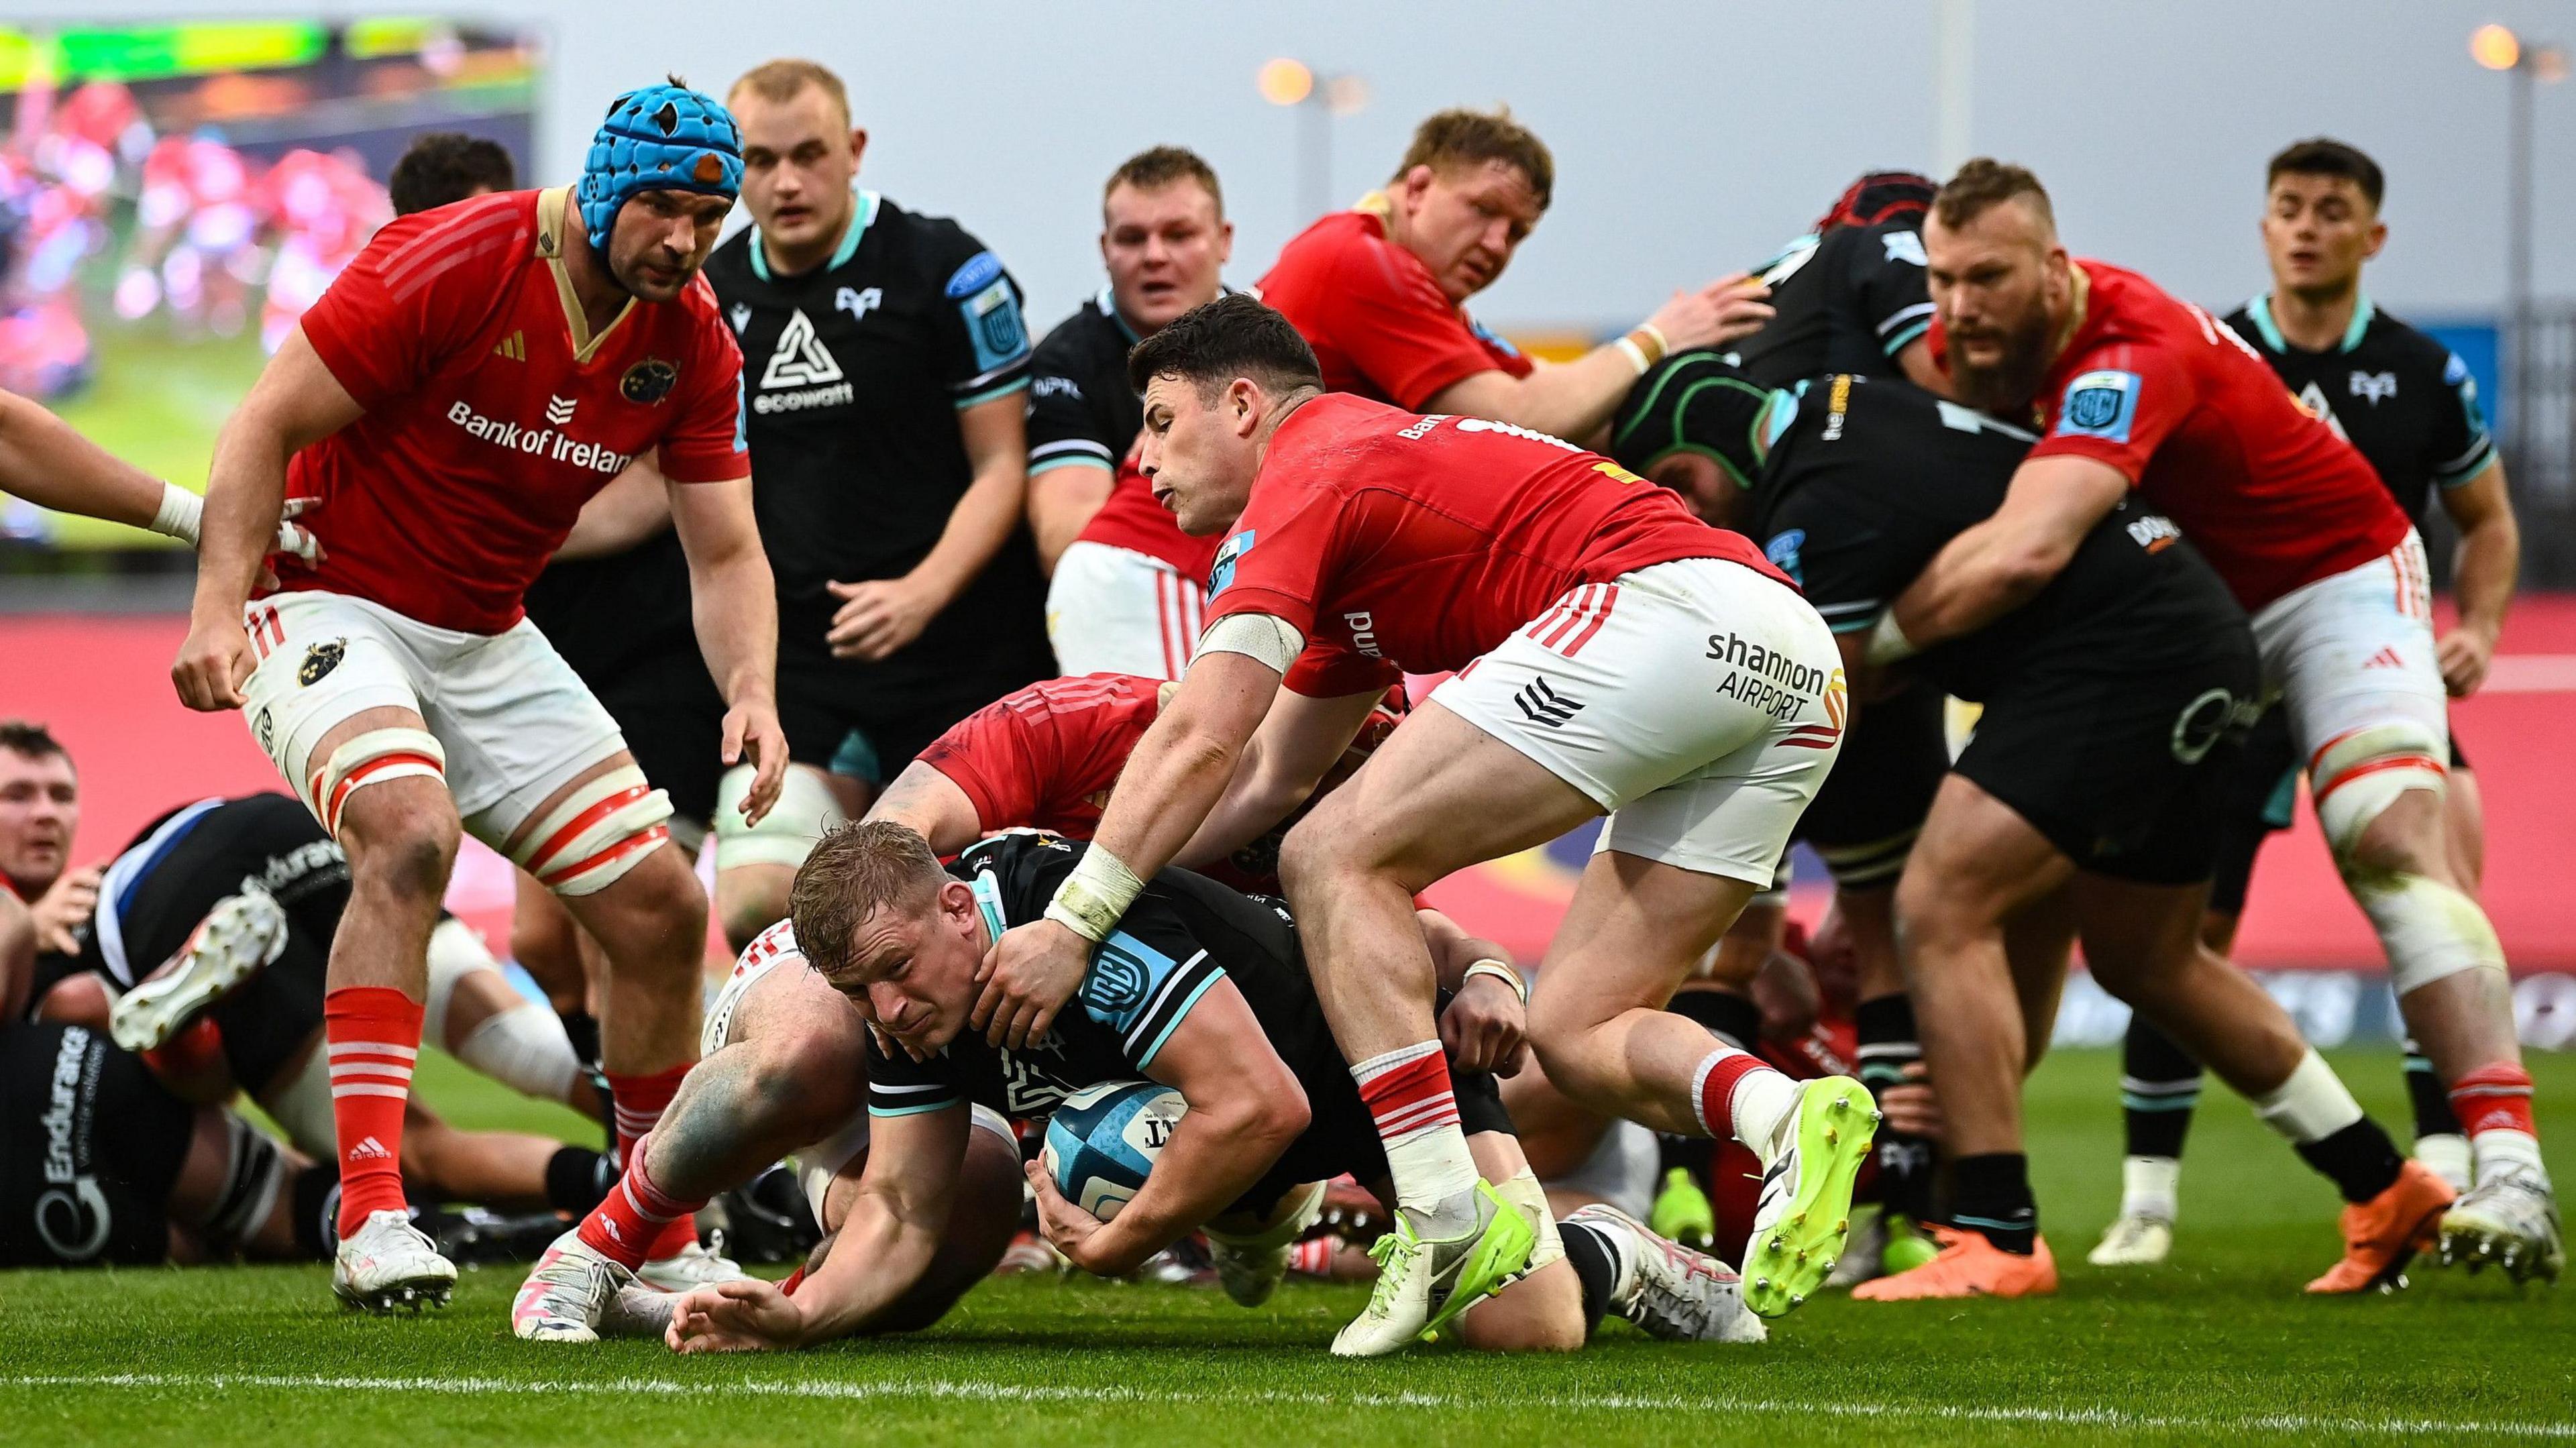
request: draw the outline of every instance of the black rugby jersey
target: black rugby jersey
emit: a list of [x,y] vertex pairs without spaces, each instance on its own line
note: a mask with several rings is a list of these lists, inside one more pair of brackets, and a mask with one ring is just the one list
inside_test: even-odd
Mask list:
[[178,951],[218,901],[233,894],[268,893],[284,909],[292,925],[318,942],[332,940],[349,895],[346,858],[300,801],[281,793],[260,793],[233,799],[206,799],[174,811],[150,823],[105,870],[80,965],[103,974],[121,989],[130,989]]
[[2484,470],[2496,454],[2467,363],[2442,344],[2376,307],[2366,295],[2359,298],[2351,324],[2336,347],[2312,352],[2287,342],[2271,315],[2269,294],[2261,294],[2225,319],[2228,326],[2261,354],[2305,407],[2322,417],[2363,454],[2411,520],[2422,521],[2433,490],[2464,485]]
[[1030,475],[1063,465],[1086,464],[1115,472],[1142,429],[1142,400],[1127,382],[1126,359],[1139,339],[1117,314],[1107,287],[1049,332],[1034,351],[1027,419]]
[[1926,290],[1919,218],[1909,217],[1871,225],[1850,225],[1800,237],[1756,271],[1770,286],[1775,316],[1763,328],[1735,345],[1731,355],[1749,379],[1764,387],[1779,387],[1834,371],[1865,376],[1897,373],[1894,358],[1928,329],[1933,309]]
[[[1870,381],[1838,375],[1777,398],[1762,430],[1770,445],[1757,489],[1754,535],[1838,634],[1867,631],[1951,538],[1995,512],[2035,435],[1891,378]],[[1928,648],[1916,661],[1924,675],[1947,692],[1975,701],[2042,666],[2056,677],[2134,677],[2187,666],[2203,658],[2214,635],[2246,627],[2242,613],[2218,577],[2171,522],[2131,496],[2093,527],[2063,570],[2033,599],[1978,632]]]
[[[799,276],[773,275],[755,227],[718,246],[704,268],[745,356],[743,421],[753,464],[755,510],[780,597],[782,655],[824,660],[823,636],[838,605],[825,583],[900,577],[932,549],[974,475],[956,420],[959,410],[1025,390],[1030,350],[1018,287],[995,254],[951,219],[918,215],[863,189],[847,235],[828,261]],[[1015,531],[981,573],[912,645],[874,669],[881,675],[956,672],[959,660],[1044,650],[1041,579],[1025,528]]]

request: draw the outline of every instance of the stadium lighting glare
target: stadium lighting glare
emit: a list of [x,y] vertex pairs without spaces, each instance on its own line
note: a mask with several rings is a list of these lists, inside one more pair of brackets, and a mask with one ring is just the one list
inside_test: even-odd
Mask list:
[[1276,58],[1265,63],[1257,73],[1256,85],[1262,97],[1271,104],[1286,107],[1300,105],[1313,94],[1315,82],[1313,71],[1305,63],[1289,58]]
[[1355,75],[1337,75],[1327,79],[1324,86],[1325,105],[1336,117],[1352,115],[1364,109],[1370,98],[1369,89],[1364,79]]
[[2470,37],[2469,48],[2473,58],[2480,66],[2497,71],[2510,71],[2519,64],[2522,52],[2521,41],[2514,31],[2500,24],[2487,24],[2477,28]]

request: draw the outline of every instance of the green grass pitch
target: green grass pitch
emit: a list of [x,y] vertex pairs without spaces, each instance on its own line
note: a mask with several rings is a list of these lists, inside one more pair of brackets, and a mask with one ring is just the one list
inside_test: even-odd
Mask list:
[[[321,1268],[0,1274],[0,1443],[348,1444],[837,1442],[1089,1444],[1743,1442],[1771,1445],[2090,1442],[2517,1443],[2576,1438],[2576,1284],[2552,1290],[2417,1266],[2411,1290],[2384,1299],[2305,1301],[2298,1287],[2335,1255],[2332,1193],[2216,1087],[2195,1130],[2174,1264],[2114,1274],[2081,1261],[2117,1201],[2116,1057],[2092,1051],[2053,1058],[2030,1091],[2034,1172],[2065,1284],[2054,1300],[1880,1306],[1823,1298],[1782,1322],[1761,1348],[1667,1347],[1614,1322],[1582,1355],[1497,1360],[1437,1347],[1370,1364],[1334,1361],[1323,1347],[1364,1298],[1361,1289],[1289,1286],[1263,1311],[1235,1310],[1213,1291],[1024,1279],[986,1284],[934,1332],[789,1356],[679,1359],[646,1342],[543,1349],[512,1341],[504,1320],[515,1271],[469,1272],[449,1312],[417,1321],[349,1318],[331,1306]],[[423,1086],[453,1117],[476,1124],[538,1125],[550,1118],[460,1077],[441,1059]],[[2352,1052],[2336,1062],[2378,1117],[2402,1133],[2403,1106],[2394,1054]],[[2576,1130],[2576,1058],[2535,1058],[2545,1122]],[[2576,1153],[2554,1155],[2561,1180],[2576,1180]]]

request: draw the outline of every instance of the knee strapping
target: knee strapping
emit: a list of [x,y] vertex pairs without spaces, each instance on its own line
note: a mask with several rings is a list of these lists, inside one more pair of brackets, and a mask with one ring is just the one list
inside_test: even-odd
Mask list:
[[666,823],[674,811],[666,792],[650,785],[640,770],[631,764],[612,770],[576,788],[512,848],[512,860],[558,895],[579,896],[600,891],[624,875],[671,836]]
[[720,783],[715,820],[716,866],[719,872],[744,865],[769,864],[799,867],[823,834],[847,819],[820,772],[791,765],[782,777],[780,793],[771,810],[756,824],[746,822],[741,810],[757,771],[745,764],[727,772]]
[[2338,735],[2313,752],[2308,765],[2313,798],[2321,826],[2339,861],[2351,856],[2368,825],[2408,790],[2429,790],[2439,796],[2444,788],[2447,744],[2437,729],[2408,719],[2369,726]]
[[340,743],[323,766],[306,781],[305,801],[327,833],[336,838],[339,819],[349,796],[361,787],[407,776],[443,779],[444,749],[436,737],[423,729],[389,728],[359,733]]
[[2345,867],[2354,896],[2380,938],[2391,969],[2391,984],[2399,996],[2466,970],[2485,968],[2502,972],[2507,968],[2501,944],[2488,918],[2476,902],[2448,884],[2411,872],[2367,870]]
[[286,1176],[284,1157],[273,1140],[243,1119],[226,1111],[228,1165],[225,1183],[204,1226],[218,1245],[230,1250],[255,1233],[273,1210]]

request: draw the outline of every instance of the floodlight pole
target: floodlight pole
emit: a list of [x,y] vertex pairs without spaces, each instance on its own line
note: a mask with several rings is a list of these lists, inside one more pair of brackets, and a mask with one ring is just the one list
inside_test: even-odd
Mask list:
[[2509,71],[2509,127],[2506,304],[2505,315],[2509,329],[2507,398],[2512,399],[2509,450],[2517,466],[2529,455],[2527,444],[2532,437],[2529,387],[2533,322],[2532,266],[2533,146],[2535,66],[2528,54]]
[[1933,167],[1936,179],[1945,179],[1971,156],[1975,0],[1940,0],[1936,25],[1935,122]]

